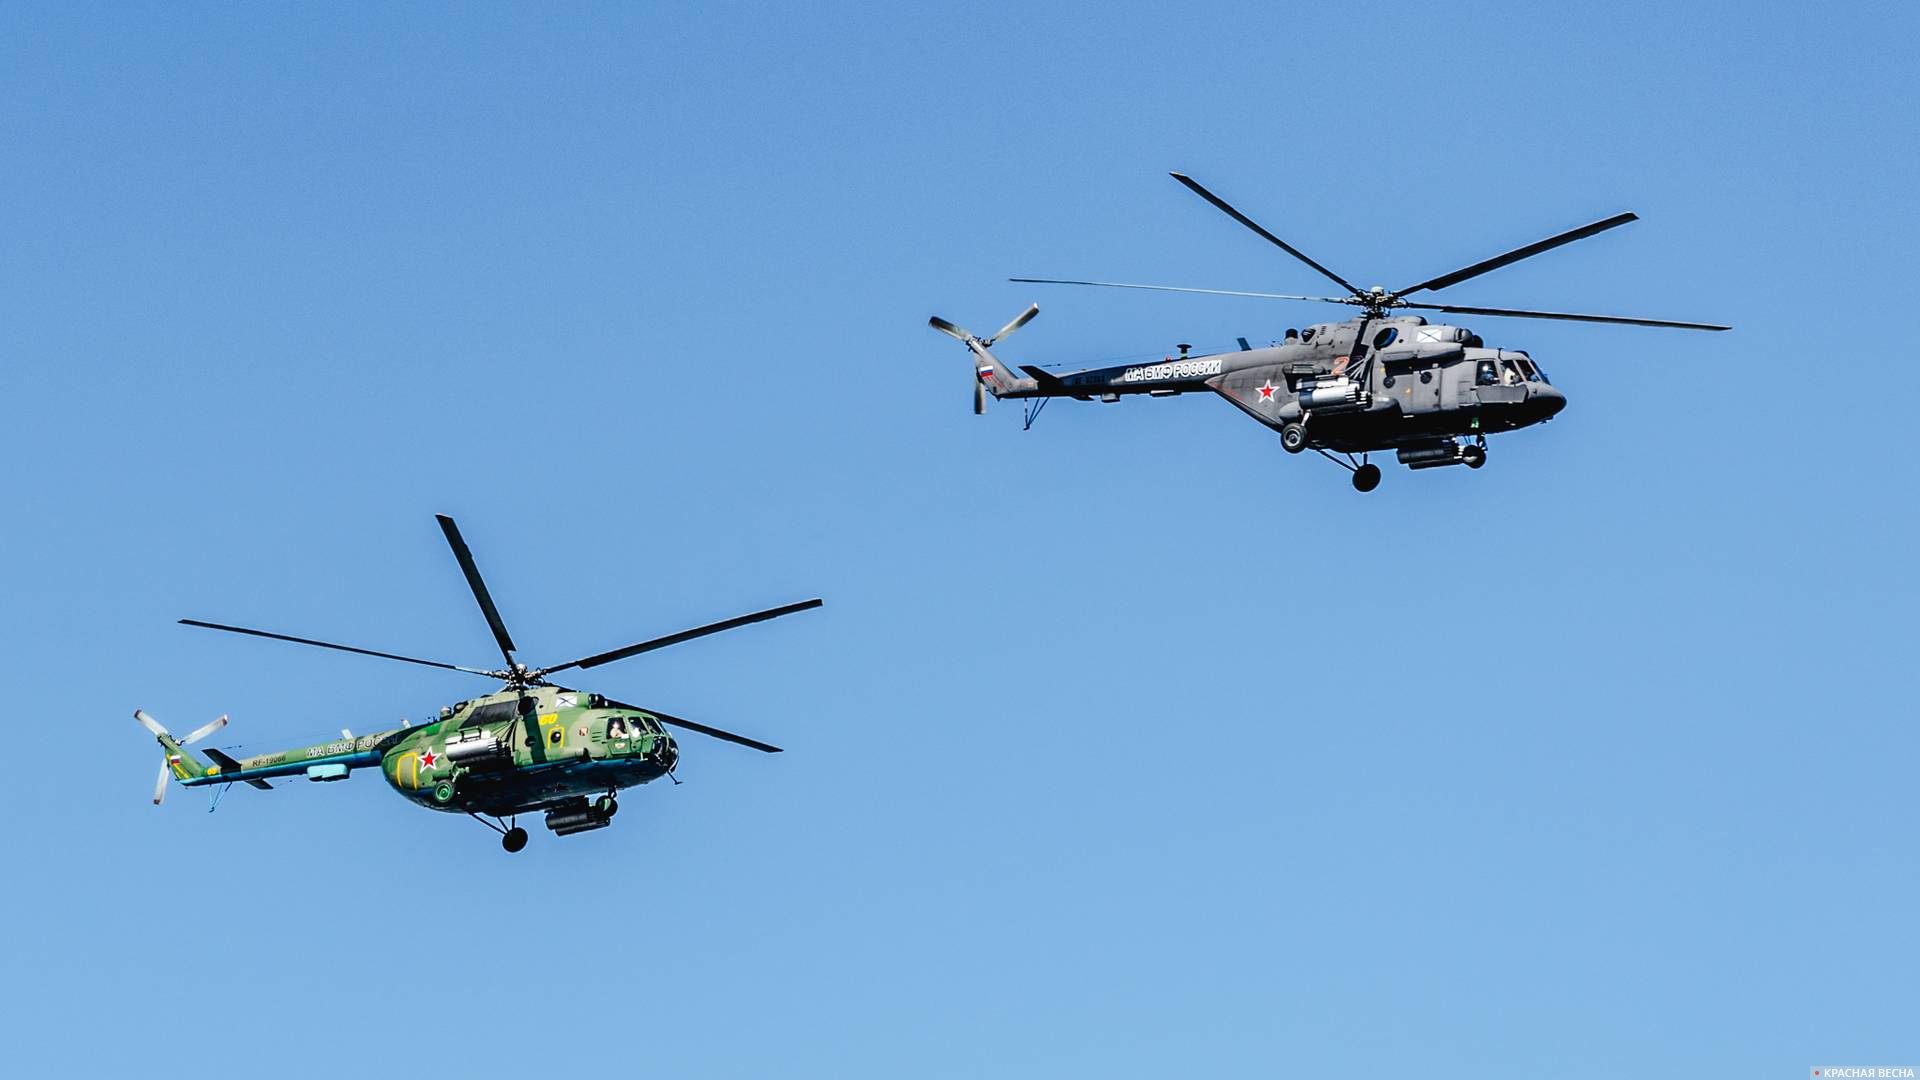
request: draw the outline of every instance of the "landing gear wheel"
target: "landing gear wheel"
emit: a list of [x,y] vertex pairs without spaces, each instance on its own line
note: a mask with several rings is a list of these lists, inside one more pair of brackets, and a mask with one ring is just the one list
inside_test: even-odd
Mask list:
[[1289,453],[1298,453],[1307,447],[1307,435],[1304,426],[1296,422],[1286,424],[1282,429],[1281,436],[1283,449]]
[[1478,445],[1469,445],[1461,450],[1461,459],[1469,468],[1478,469],[1486,464],[1487,454],[1485,448]]
[[1360,492],[1369,492],[1375,489],[1380,482],[1382,473],[1378,466],[1364,464],[1353,471],[1352,478],[1353,487]]
[[618,804],[612,796],[603,796],[595,800],[593,810],[603,818],[610,818],[618,811]]
[[523,828],[515,827],[502,834],[502,846],[508,853],[517,853],[525,847],[528,841],[528,832]]

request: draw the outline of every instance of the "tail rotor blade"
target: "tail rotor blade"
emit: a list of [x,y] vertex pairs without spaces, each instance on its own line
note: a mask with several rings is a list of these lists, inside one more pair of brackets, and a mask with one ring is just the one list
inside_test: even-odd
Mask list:
[[216,719],[197,729],[179,741],[182,746],[190,745],[226,726],[229,720],[228,716],[224,714]]
[[929,326],[951,337],[964,343],[972,339],[972,335],[963,328],[939,317],[935,316],[929,319]]
[[1009,336],[1035,318],[1040,311],[1036,302],[1028,308],[992,336],[984,341],[983,345],[989,347]]
[[164,758],[160,766],[152,801],[157,806],[163,803],[169,779],[169,764]]
[[166,736],[168,733],[166,729],[142,710],[136,709],[133,717],[144,727],[156,736]]

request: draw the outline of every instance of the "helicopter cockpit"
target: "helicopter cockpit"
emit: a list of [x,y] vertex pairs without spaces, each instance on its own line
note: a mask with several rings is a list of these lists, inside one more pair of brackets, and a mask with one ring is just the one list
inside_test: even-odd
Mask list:
[[604,720],[604,744],[610,757],[646,758],[671,769],[678,756],[678,751],[671,737],[656,719],[642,714],[621,715],[613,713]]
[[656,736],[664,734],[664,730],[652,719],[643,715],[624,716],[614,715],[606,720],[606,735],[611,740],[637,739],[650,735]]
[[1504,349],[1497,358],[1483,358],[1476,363],[1475,386],[1521,386],[1528,383],[1552,385],[1543,369],[1537,366],[1526,353]]

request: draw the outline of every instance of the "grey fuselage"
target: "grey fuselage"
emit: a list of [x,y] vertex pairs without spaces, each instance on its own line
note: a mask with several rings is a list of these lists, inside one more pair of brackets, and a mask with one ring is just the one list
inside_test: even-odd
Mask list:
[[1524,352],[1485,348],[1478,337],[1464,328],[1429,324],[1420,316],[1398,315],[1316,324],[1272,346],[1211,355],[1170,357],[1160,362],[1093,369],[1057,375],[1029,366],[1017,377],[981,347],[977,375],[989,391],[1002,398],[1068,397],[1114,401],[1125,395],[1169,396],[1211,390],[1275,431],[1297,422],[1305,427],[1311,445],[1331,451],[1353,453],[1432,445],[1456,438],[1508,431],[1545,421],[1565,407],[1566,398]]

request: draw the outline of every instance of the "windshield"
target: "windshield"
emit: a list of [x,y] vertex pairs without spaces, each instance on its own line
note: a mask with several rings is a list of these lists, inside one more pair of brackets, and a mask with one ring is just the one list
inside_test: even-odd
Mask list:
[[1525,355],[1521,355],[1511,358],[1508,362],[1517,369],[1523,378],[1529,382],[1547,382],[1546,373]]

